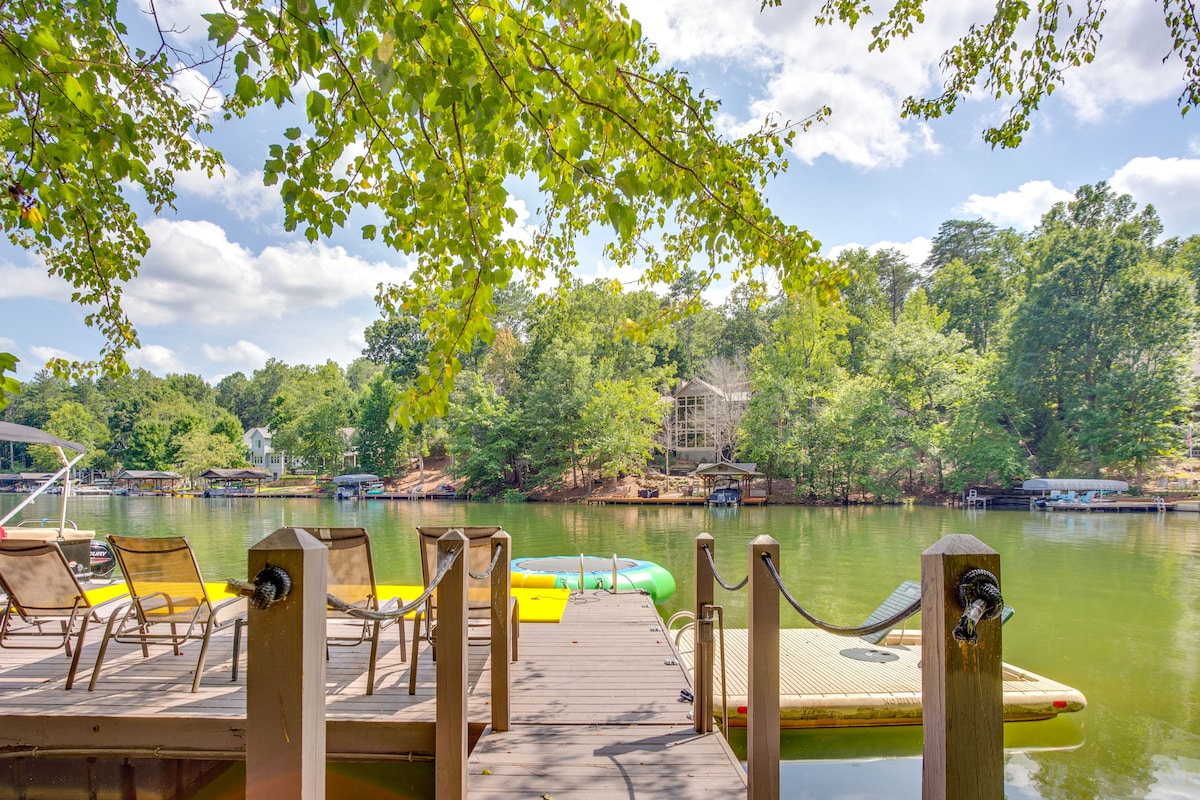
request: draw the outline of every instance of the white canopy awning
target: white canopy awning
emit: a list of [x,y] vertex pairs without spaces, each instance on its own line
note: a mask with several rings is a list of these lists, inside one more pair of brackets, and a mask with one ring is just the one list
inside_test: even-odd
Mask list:
[[1129,489],[1129,484],[1124,481],[1083,478],[1079,479],[1064,479],[1038,478],[1024,481],[1021,487],[1023,490],[1042,491],[1085,491],[1124,492]]
[[0,441],[9,441],[57,446],[80,453],[86,452],[85,446],[58,438],[35,428],[7,422],[0,422]]
[[379,482],[380,478],[377,475],[366,473],[360,474],[350,474],[333,477],[333,483],[337,485],[349,485],[358,484]]

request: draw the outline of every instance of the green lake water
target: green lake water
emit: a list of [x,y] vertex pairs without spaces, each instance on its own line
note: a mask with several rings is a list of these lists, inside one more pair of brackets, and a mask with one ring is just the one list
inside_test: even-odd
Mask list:
[[[747,574],[748,542],[765,533],[781,542],[781,572],[792,594],[817,616],[843,626],[858,623],[901,581],[920,578],[920,552],[948,533],[970,533],[1001,553],[1002,593],[1017,612],[1003,631],[1005,661],[1081,689],[1089,701],[1086,710],[1053,721],[1006,725],[1006,798],[1145,798],[1177,800],[1200,799],[1200,516],[1193,514],[1088,514],[990,510],[973,512],[915,507],[813,509],[781,506],[743,509],[371,501],[102,497],[72,499],[69,517],[101,534],[187,535],[209,580],[246,576],[246,548],[282,525],[363,526],[370,532],[381,582],[420,583],[415,525],[502,525],[513,537],[514,556],[616,554],[658,562],[674,573],[679,591],[659,607],[663,617],[691,605],[693,538],[702,531],[714,535],[717,567],[729,583]],[[920,728],[784,732],[781,794],[786,798],[920,798]],[[717,591],[730,627],[745,627],[745,594]],[[45,498],[24,516],[56,516],[56,498]],[[785,602],[782,612],[785,627],[806,624]],[[20,496],[0,494],[0,509],[12,508]],[[745,744],[734,731],[735,750]]]

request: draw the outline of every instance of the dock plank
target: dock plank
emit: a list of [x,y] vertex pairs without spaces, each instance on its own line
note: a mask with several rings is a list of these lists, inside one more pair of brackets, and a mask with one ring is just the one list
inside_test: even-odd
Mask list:
[[512,731],[485,735],[469,758],[469,796],[483,800],[518,797],[627,798],[697,798],[745,796],[745,771],[720,734],[696,734],[687,718],[692,705],[680,701],[680,689],[690,687],[690,680],[669,642],[653,604],[643,595],[574,594],[560,623],[540,631],[527,645],[522,628],[521,662],[514,666]]
[[[642,594],[593,591],[573,594],[560,622],[521,625],[519,660],[512,665],[511,731],[484,733],[467,762],[471,798],[543,796],[582,798],[728,797],[746,793],[745,771],[720,734],[695,735],[688,717],[692,705],[679,699],[690,681],[650,599]],[[147,659],[132,645],[111,645],[96,691],[86,691],[98,648],[98,637],[85,646],[73,691],[63,691],[69,660],[59,651],[0,650],[0,748],[35,748],[44,756],[58,749],[112,756],[124,751],[168,757],[244,758],[245,736],[245,652],[237,681],[231,681],[232,632],[215,634],[199,691],[189,692],[197,652],[193,643],[177,658],[166,648],[153,648]],[[327,751],[330,760],[369,761],[432,755],[436,670],[428,644],[420,645],[416,695],[408,695],[409,663],[401,661],[398,635],[381,639],[375,695],[365,695],[368,646],[331,648],[326,668]],[[477,734],[490,720],[490,663],[488,647],[471,647],[468,657],[468,720]]]

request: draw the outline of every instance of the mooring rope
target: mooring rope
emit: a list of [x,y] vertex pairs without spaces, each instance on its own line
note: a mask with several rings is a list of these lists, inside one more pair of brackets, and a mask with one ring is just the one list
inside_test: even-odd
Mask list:
[[487,579],[491,575],[499,561],[502,549],[501,544],[497,543],[494,549],[494,553],[491,562],[484,572],[478,574],[467,570],[470,577],[477,580],[482,580]]
[[701,545],[714,578],[721,587],[728,591],[738,591],[747,585],[749,578],[749,574],[736,585],[727,584],[722,578],[715,564],[712,552],[707,544]]
[[356,618],[375,621],[384,621],[402,617],[422,606],[431,595],[448,572],[456,557],[461,553],[461,549],[448,550],[443,556],[434,577],[421,595],[410,603],[385,611],[376,611],[355,606],[344,601],[331,594],[327,594],[327,604],[336,610]]
[[836,626],[821,620],[813,615],[794,599],[785,586],[769,554],[763,553],[762,558],[777,587],[782,595],[797,612],[816,627],[829,633],[843,636],[854,637],[864,636],[891,629],[920,610],[921,602],[917,599],[900,611],[877,622],[851,627]]

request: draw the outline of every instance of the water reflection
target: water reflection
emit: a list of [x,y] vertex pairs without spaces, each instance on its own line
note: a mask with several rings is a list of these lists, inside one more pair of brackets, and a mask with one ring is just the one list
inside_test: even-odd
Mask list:
[[[748,508],[721,512],[689,507],[510,505],[368,501],[341,503],[318,500],[213,500],[85,497],[72,501],[71,516],[83,527],[106,533],[187,535],[207,576],[245,576],[247,547],[283,525],[362,525],[370,531],[382,582],[416,583],[421,576],[414,529],[416,525],[501,524],[513,535],[516,556],[614,554],[657,561],[673,572],[679,590],[661,608],[664,617],[692,603],[694,535],[705,530],[715,537],[715,562],[728,582],[740,581],[749,567],[748,543],[765,533],[781,542],[780,570],[792,593],[819,616],[844,624],[860,621],[902,581],[920,577],[920,552],[948,533],[971,533],[1002,554],[1002,591],[1017,614],[1003,629],[1005,660],[1080,689],[1090,701],[1087,710],[1064,718],[1062,730],[1032,722],[1006,726],[1006,794],[1011,798],[1086,800],[1093,798],[1199,798],[1200,792],[1200,525],[1196,514],[1082,514],[992,510],[972,513],[926,508]],[[917,798],[920,793],[920,730],[790,731],[783,742],[783,796],[796,798]],[[718,592],[729,626],[745,626],[745,593]],[[800,627],[801,620],[785,605],[784,624]],[[0,508],[10,508],[21,498],[3,494]]]

